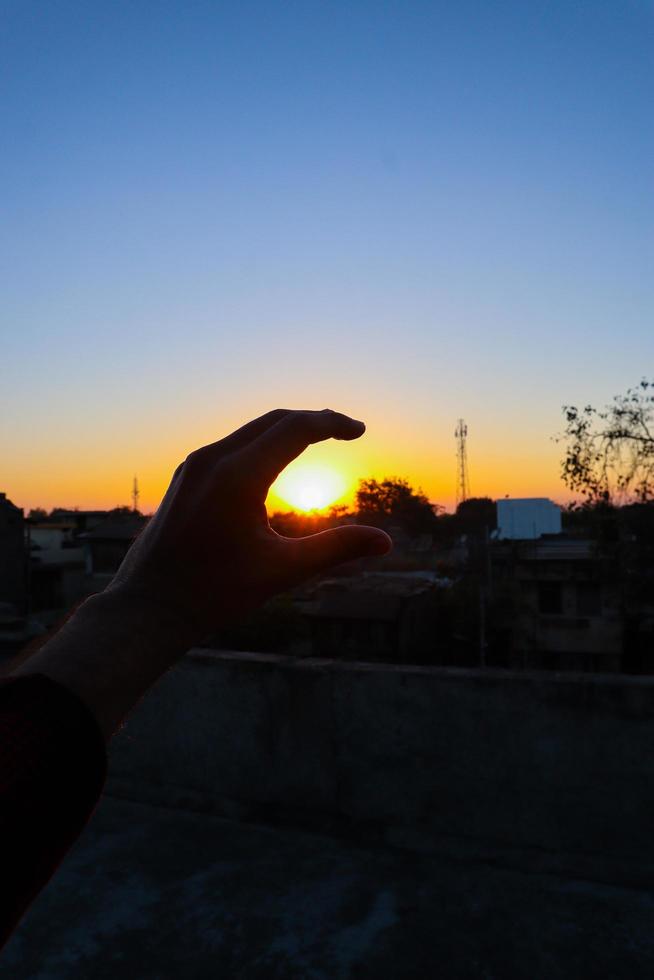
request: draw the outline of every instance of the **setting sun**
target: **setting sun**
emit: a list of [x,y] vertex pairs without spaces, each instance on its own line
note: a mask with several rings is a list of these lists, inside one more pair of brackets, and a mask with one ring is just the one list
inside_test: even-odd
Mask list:
[[327,466],[311,463],[292,466],[282,473],[271,489],[276,496],[296,510],[307,511],[324,509],[337,501],[346,491],[346,480],[339,472]]

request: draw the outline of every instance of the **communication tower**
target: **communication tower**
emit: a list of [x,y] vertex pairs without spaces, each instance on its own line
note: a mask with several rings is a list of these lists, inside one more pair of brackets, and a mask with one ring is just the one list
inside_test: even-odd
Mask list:
[[138,484],[138,480],[135,475],[133,479],[132,498],[132,509],[135,513],[138,512],[139,497],[140,495]]
[[466,441],[468,432],[466,423],[463,419],[459,419],[456,427],[455,436],[457,447],[457,473],[456,504],[457,506],[468,498],[470,493],[468,471]]

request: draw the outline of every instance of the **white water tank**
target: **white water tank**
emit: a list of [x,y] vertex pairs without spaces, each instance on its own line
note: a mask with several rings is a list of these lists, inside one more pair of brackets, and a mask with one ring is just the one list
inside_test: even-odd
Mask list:
[[497,538],[502,539],[524,540],[540,538],[544,534],[561,534],[561,509],[548,498],[519,498],[517,499],[501,499],[497,501]]

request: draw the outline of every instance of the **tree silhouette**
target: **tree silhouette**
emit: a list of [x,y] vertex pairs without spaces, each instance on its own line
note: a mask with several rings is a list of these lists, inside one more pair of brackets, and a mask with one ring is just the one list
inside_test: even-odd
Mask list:
[[416,492],[404,478],[386,478],[381,481],[369,478],[360,480],[356,496],[357,516],[358,522],[380,526],[386,526],[396,523],[410,533],[418,534],[433,531],[437,523],[435,508],[419,488]]
[[307,513],[294,511],[272,513],[269,519],[271,527],[279,533],[288,537],[302,537],[335,527],[347,522],[349,517],[353,520],[353,516],[348,514],[348,509],[346,505],[333,505],[325,512],[311,512]]
[[487,497],[473,497],[461,502],[457,507],[456,514],[456,524],[462,533],[473,534],[481,534],[492,531],[497,525],[497,510],[495,502]]
[[565,455],[562,461],[562,479],[571,490],[580,492],[588,503],[610,502],[616,498],[622,502],[633,500],[645,502],[654,497],[654,382],[643,379],[637,387],[629,389],[624,395],[615,396],[612,402],[601,411],[587,404],[582,410],[574,406],[563,406],[566,423],[565,431],[557,440],[567,442]]

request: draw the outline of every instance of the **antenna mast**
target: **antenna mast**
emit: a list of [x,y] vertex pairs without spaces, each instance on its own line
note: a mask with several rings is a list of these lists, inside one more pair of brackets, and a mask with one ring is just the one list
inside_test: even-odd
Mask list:
[[132,509],[134,513],[138,512],[139,498],[140,494],[138,486],[138,480],[135,475],[133,479],[132,500]]
[[466,441],[468,432],[466,423],[463,419],[459,419],[457,425],[455,433],[455,437],[457,445],[457,474],[456,503],[457,507],[469,497],[470,490],[469,485]]

